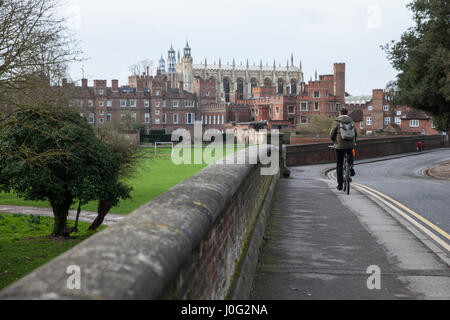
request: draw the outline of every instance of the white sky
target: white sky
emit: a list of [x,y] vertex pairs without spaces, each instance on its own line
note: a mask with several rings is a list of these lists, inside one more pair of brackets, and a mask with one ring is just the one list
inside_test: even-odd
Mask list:
[[[301,59],[306,81],[313,77],[316,69],[319,75],[332,73],[333,62],[345,62],[347,66],[347,76],[346,91],[354,95],[371,94],[373,88],[384,88],[387,82],[394,79],[396,74],[380,47],[391,40],[398,40],[403,32],[412,25],[411,12],[405,7],[409,0],[252,0],[66,0],[65,13],[71,16],[70,25],[81,45],[85,56],[90,59],[83,64],[87,79],[107,79],[110,86],[110,79],[119,79],[120,85],[126,84],[129,65],[147,58],[153,61],[155,66],[162,53],[167,61],[167,52],[172,43],[175,50],[182,50],[188,39],[195,64],[206,59],[212,63],[221,57],[223,65],[235,58],[236,63],[245,62],[247,58],[258,65],[260,60],[272,67],[274,59],[284,67],[292,52],[296,66]],[[75,80],[82,78],[81,65],[76,64],[71,67],[70,76]]]

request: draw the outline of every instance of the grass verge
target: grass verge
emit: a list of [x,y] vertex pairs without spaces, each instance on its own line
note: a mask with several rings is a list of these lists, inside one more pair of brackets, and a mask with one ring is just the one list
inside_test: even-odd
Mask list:
[[[95,233],[87,230],[90,223],[79,222],[79,232],[67,239],[53,239],[48,236],[52,233],[53,223],[53,218],[34,216],[27,216],[19,214],[0,214],[0,290],[34,270],[64,252],[68,250]],[[100,231],[106,227],[100,227]],[[73,225],[73,221],[68,223]]]

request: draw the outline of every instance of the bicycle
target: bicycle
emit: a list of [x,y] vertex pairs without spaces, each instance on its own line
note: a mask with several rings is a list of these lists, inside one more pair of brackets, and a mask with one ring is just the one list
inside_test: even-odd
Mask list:
[[[350,170],[351,169],[348,162],[348,158],[347,153],[345,153],[344,158],[343,170],[344,176],[344,180],[343,189],[342,191],[348,195],[350,194],[351,184],[352,180]],[[334,149],[336,148],[333,146],[329,146],[329,148]],[[355,155],[355,150],[354,149],[352,150],[354,157]]]

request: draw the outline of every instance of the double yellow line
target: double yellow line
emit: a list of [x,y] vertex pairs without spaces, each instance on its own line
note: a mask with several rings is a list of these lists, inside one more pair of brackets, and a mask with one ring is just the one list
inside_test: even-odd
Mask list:
[[[384,194],[370,187],[353,182],[352,185],[362,192],[366,193],[375,198],[393,210],[431,238],[443,248],[450,252],[450,236],[449,234],[420,215],[399,202]],[[433,230],[444,238],[449,242],[443,240],[435,234],[432,230]],[[330,171],[330,176],[334,178],[334,177]]]

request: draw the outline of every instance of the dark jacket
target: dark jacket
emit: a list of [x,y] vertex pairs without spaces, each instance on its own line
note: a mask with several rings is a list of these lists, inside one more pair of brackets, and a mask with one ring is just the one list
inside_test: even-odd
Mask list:
[[340,131],[340,127],[341,123],[354,123],[351,117],[345,115],[337,118],[334,123],[330,133],[330,137],[333,142],[336,149],[352,149],[356,147],[357,131],[355,127],[355,137],[354,141],[346,141],[341,138]]

